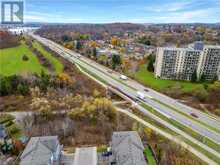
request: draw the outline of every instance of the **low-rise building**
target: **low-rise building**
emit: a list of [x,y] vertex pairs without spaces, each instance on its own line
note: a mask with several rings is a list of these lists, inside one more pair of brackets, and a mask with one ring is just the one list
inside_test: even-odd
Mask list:
[[112,57],[113,54],[119,54],[119,52],[115,50],[111,49],[97,49],[97,53],[98,57],[100,55],[105,55],[109,57]]

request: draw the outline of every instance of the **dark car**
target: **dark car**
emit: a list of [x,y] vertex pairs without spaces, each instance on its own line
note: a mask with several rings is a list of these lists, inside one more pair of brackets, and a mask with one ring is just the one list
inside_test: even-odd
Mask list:
[[195,113],[191,113],[191,117],[192,116],[196,118],[198,118],[198,117]]

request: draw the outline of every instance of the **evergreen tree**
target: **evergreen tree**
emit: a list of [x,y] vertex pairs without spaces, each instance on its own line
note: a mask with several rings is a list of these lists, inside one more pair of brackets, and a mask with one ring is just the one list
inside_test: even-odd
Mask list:
[[114,54],[112,57],[112,68],[115,69],[116,67],[117,66],[121,64],[122,63],[120,55],[118,55]]
[[97,51],[95,47],[92,49],[92,56],[96,58],[97,56]]
[[196,82],[197,80],[197,71],[195,69],[191,77],[191,82]]
[[147,59],[148,61],[147,70],[151,72],[154,72],[154,67],[155,59],[155,55],[154,57],[151,53],[151,55],[149,55]]
[[206,77],[204,73],[203,73],[200,78],[200,82],[205,82],[206,81]]

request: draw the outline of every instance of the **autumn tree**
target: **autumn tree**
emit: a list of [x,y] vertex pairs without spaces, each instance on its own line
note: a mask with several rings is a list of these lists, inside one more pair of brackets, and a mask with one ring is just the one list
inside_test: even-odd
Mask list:
[[101,94],[96,88],[93,92],[93,96],[96,98],[100,97],[101,95]]
[[65,42],[64,47],[68,49],[73,49],[73,45],[69,44],[70,43],[66,43]]
[[124,71],[128,71],[131,67],[131,63],[129,59],[123,59],[122,62],[122,64]]
[[89,46],[94,48],[98,46],[96,41],[90,41],[89,44]]
[[78,120],[88,120],[96,123],[99,122],[115,122],[116,120],[116,111],[112,103],[109,99],[105,98],[96,98],[96,99],[88,101],[84,101],[84,102],[81,107],[78,107],[71,110],[68,114],[68,115],[71,119]]
[[117,37],[112,37],[111,40],[111,44],[114,46],[118,46],[119,45],[119,41]]

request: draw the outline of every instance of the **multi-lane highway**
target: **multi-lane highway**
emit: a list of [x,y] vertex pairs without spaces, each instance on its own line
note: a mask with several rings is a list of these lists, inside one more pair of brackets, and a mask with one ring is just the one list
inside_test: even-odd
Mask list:
[[[220,144],[220,122],[218,118],[213,118],[213,117],[194,109],[180,103],[176,100],[168,97],[155,91],[151,89],[146,90],[146,87],[133,80],[128,80],[126,81],[120,80],[120,74],[115,72],[110,73],[108,68],[98,64],[95,62],[78,54],[59,45],[51,41],[36,35],[31,34],[33,37],[59,54],[70,61],[77,64],[92,73],[112,86],[116,89],[130,97],[136,99],[137,97],[137,91],[140,91],[146,95],[145,99],[141,100],[142,104],[139,105],[138,104],[139,109],[147,115],[155,119],[155,114],[151,114],[146,108],[141,105],[145,104],[151,107],[159,113],[160,113],[166,118],[170,118],[183,125],[195,131],[199,134],[204,136],[208,138],[217,144]],[[201,143],[195,139],[190,137],[182,132],[177,128],[171,125],[170,123],[164,122],[168,128],[172,129],[173,131],[177,132],[182,135],[184,134],[184,137],[188,139],[191,138],[190,140],[198,144],[211,153],[220,158],[219,152]],[[198,118],[193,118],[190,114],[195,112]],[[160,102],[164,103],[163,105]],[[164,105],[165,104],[169,106]]]

